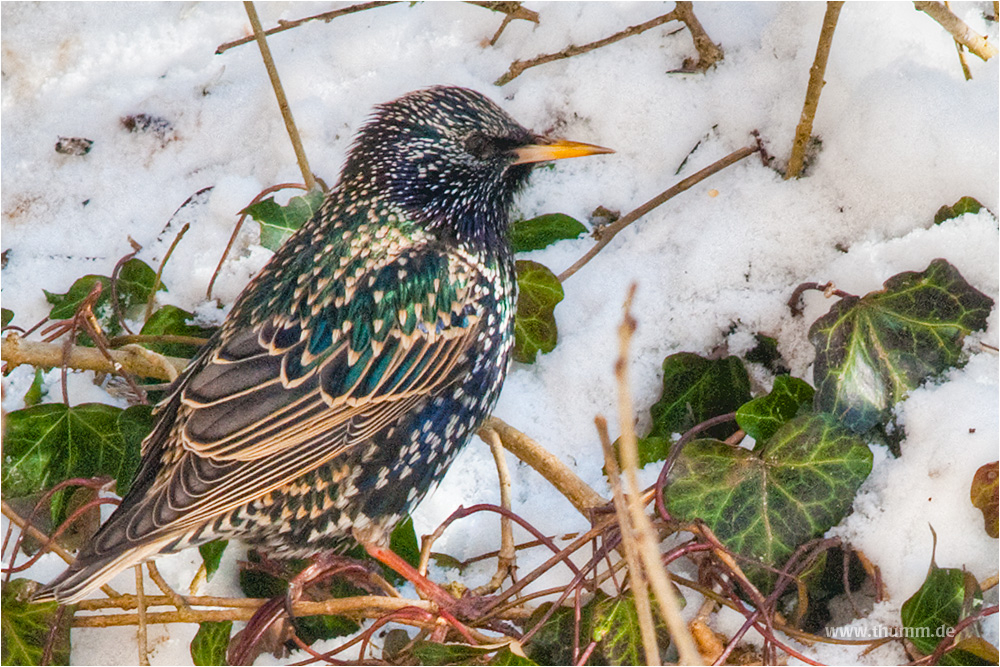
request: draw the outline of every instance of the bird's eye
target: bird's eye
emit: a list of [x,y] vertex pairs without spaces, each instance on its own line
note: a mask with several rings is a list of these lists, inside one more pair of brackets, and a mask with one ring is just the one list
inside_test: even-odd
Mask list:
[[493,141],[481,132],[473,132],[465,139],[465,148],[467,152],[478,159],[485,159],[496,153],[496,147]]

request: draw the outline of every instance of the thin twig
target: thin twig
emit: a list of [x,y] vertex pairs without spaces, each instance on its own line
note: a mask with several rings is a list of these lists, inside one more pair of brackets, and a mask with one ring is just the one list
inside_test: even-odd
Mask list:
[[[339,9],[291,21],[279,20],[278,27],[268,29],[263,33],[267,36],[282,32],[299,26],[309,21],[318,20],[329,22],[334,18],[374,8],[390,5],[397,3],[389,1],[375,1],[362,3]],[[220,45],[214,53],[218,55],[231,48],[254,41],[255,36],[248,36]]]
[[137,613],[138,625],[137,629],[138,661],[138,665],[149,665],[147,633],[146,605],[144,591],[143,570],[141,564],[134,565],[136,583]]
[[178,244],[190,227],[190,223],[185,223],[178,233],[168,249],[159,265],[146,307],[144,321],[148,321],[153,312],[156,294],[161,284],[161,278],[164,267]]
[[[473,590],[471,595],[478,596],[496,592],[508,575],[514,575],[516,553],[511,520],[507,515],[501,515],[501,547],[497,557],[497,570],[488,583]],[[490,447],[497,468],[501,507],[509,511],[511,510],[511,477],[506,462],[503,445],[496,431],[491,429],[485,429],[486,441]]]
[[627,503],[622,490],[618,466],[607,428],[607,421],[599,415],[595,421],[603,451],[608,480],[613,492],[613,500],[620,527],[623,549],[628,569],[630,585],[632,590],[639,624],[641,637],[647,665],[660,665],[661,661],[649,597],[647,580],[641,564],[635,532]]
[[174,590],[165,580],[159,572],[154,561],[150,560],[145,563],[150,577],[161,591],[170,598],[174,606],[178,609],[187,608],[188,604],[181,595]]
[[591,509],[606,506],[608,501],[599,495],[567,466],[561,461],[525,434],[495,416],[487,419],[482,429],[490,429],[496,432],[505,448],[522,461],[534,469],[567,498],[574,507],[589,519]]
[[946,7],[943,3],[934,1],[913,1],[914,8],[925,13],[939,23],[944,29],[950,33],[957,42],[968,48],[970,52],[985,61],[998,54],[997,47],[973,30],[963,21]]
[[641,494],[636,474],[638,467],[638,449],[633,420],[634,416],[628,375],[630,343],[637,325],[630,309],[636,287],[633,283],[625,300],[623,321],[619,328],[619,356],[615,364],[615,373],[618,385],[619,401],[620,452],[626,485],[629,510],[636,536],[639,553],[662,616],[666,623],[678,652],[680,663],[688,665],[701,664],[701,656],[686,624],[680,614],[681,607],[670,584],[667,570],[662,566],[655,532],[640,500]]
[[844,2],[831,2],[827,3],[814,62],[810,69],[810,75],[804,104],[796,131],[792,151],[784,179],[797,178],[801,173],[804,163],[806,148],[812,135],[813,123],[824,82],[824,76],[832,43],[833,34]]
[[[953,39],[956,47],[957,53],[963,73],[964,78],[968,81],[972,79],[972,75],[965,55],[964,47],[957,39]],[[951,6],[949,1],[945,0],[944,5],[951,12]]]
[[708,177],[726,168],[748,156],[758,151],[757,146],[748,146],[733,152],[715,163],[684,179],[617,220],[603,229],[600,238],[594,246],[571,266],[559,275],[558,279],[563,282],[575,273],[587,263],[599,252],[621,231],[626,227],[675,196],[687,190]]
[[638,25],[632,26],[610,36],[581,46],[571,45],[558,52],[541,55],[526,61],[516,60],[512,63],[505,74],[495,81],[494,85],[503,86],[522,74],[527,69],[559,60],[586,53],[629,37],[640,34],[648,30],[663,24],[677,19],[677,11],[672,11]]
[[307,191],[316,187],[316,182],[310,169],[306,155],[275,65],[255,8],[252,1],[245,1],[244,6],[253,29],[269,77],[278,102],[279,108],[292,144]]
[[723,59],[724,53],[722,49],[712,41],[694,14],[692,2],[677,2],[675,8],[676,18],[687,26],[699,56],[698,60],[693,62],[689,59],[685,61],[684,67],[677,71],[693,73],[705,71]]

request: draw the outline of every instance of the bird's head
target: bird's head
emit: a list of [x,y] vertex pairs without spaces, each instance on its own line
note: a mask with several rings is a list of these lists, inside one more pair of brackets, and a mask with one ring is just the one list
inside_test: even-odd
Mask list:
[[391,203],[404,209],[415,222],[465,244],[496,246],[506,234],[508,211],[514,195],[526,182],[533,166],[539,162],[613,151],[597,146],[541,137],[521,126],[497,105],[476,91],[455,87],[437,87],[416,91],[380,106],[359,133],[345,166],[343,181],[362,197],[385,196]]

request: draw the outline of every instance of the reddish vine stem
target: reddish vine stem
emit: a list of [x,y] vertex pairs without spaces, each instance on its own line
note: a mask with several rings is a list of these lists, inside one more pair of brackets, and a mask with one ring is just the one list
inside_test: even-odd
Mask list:
[[[225,261],[238,235],[241,228],[249,214],[243,212],[239,218],[215,270],[209,282],[206,293],[206,298],[211,300],[213,287]],[[306,186],[302,184],[292,183],[283,183],[266,188],[262,191],[245,207],[248,208],[259,202],[267,195],[286,188],[295,188],[306,190]]]

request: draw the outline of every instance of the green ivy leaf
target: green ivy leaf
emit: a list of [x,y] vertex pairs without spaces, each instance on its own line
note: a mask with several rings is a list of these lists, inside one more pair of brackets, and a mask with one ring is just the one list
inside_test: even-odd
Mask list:
[[[111,279],[106,276],[91,274],[77,279],[66,293],[58,294],[43,290],[48,301],[53,306],[48,317],[54,320],[63,320],[72,318],[83,300],[88,296],[95,283],[100,283],[103,289],[94,306],[93,311],[104,332],[110,336],[118,335],[122,330],[111,302]],[[119,311],[126,315],[130,315],[129,311],[145,305],[149,300],[155,280],[155,271],[139,259],[133,258],[122,265],[119,273],[116,288]],[[88,336],[80,336],[80,344],[91,345]],[[161,282],[157,291],[166,291],[166,287]]]
[[[140,333],[144,335],[170,335],[189,336],[201,338],[210,338],[216,329],[202,327],[187,323],[195,316],[191,313],[172,305],[167,305],[155,311],[145,323]],[[146,345],[149,349],[164,355],[185,358],[192,358],[197,354],[199,346],[180,343],[151,343]]]
[[862,433],[880,423],[887,424],[893,406],[925,379],[963,362],[962,343],[966,334],[984,328],[994,301],[968,284],[957,270],[945,260],[935,259],[924,272],[907,272],[898,274],[884,282],[884,289],[861,298],[850,296],[842,299],[810,327],[809,337],[817,351],[814,373],[816,387],[815,406],[816,411],[833,413],[855,432]]
[[420,554],[420,549],[411,517],[407,516],[404,520],[399,523],[392,532],[390,538],[390,549],[398,555],[402,557],[411,565],[415,567],[419,566]]
[[25,393],[24,400],[25,407],[30,407],[39,404],[47,392],[43,390],[44,371],[40,368],[36,368],[33,381],[27,392]]
[[[294,622],[296,633],[303,642],[310,645],[314,642],[354,634],[360,630],[360,624],[346,617],[331,615],[315,615],[296,618]],[[340,597],[363,594],[360,590],[351,588],[351,592],[335,596]],[[336,589],[338,581],[333,584]]]
[[324,194],[321,189],[316,188],[303,195],[292,197],[285,206],[280,206],[275,201],[273,196],[245,208],[241,213],[249,215],[260,224],[260,245],[273,251],[277,250],[291,234],[312,218],[322,205]]
[[[598,648],[604,659],[606,665],[640,665],[645,663],[645,656],[634,594],[630,591],[624,595],[612,598],[598,593],[593,615],[593,627],[591,635],[598,643]],[[669,631],[658,613],[654,613],[654,627],[659,647],[663,651],[670,645]],[[651,598],[650,602],[655,610],[655,605]]]
[[[941,568],[932,563],[927,576],[920,589],[901,606],[901,620],[907,635],[917,649],[926,654],[932,653],[940,641],[951,634],[955,625],[962,619],[978,611],[982,605],[982,592],[974,577],[969,573],[957,568]],[[974,654],[954,648],[943,656],[941,664],[966,665],[990,664]],[[969,636],[976,634],[976,628],[970,628]]]
[[199,624],[199,629],[190,645],[190,654],[195,665],[227,665],[226,656],[230,640],[232,628],[232,620],[217,622],[203,622]]
[[556,346],[558,333],[553,311],[555,307],[564,297],[563,289],[557,277],[545,266],[536,262],[519,259],[516,263],[518,290],[517,310],[515,317],[515,339],[513,354],[515,360],[524,363],[534,363],[538,353],[548,353]]
[[[735,411],[740,406],[751,399],[749,377],[743,363],[739,358],[731,356],[720,359],[708,359],[692,353],[678,353],[666,357],[663,363],[663,390],[660,398],[650,409],[653,425],[649,435],[669,438],[674,434],[683,433],[701,422],[713,417]],[[717,437],[726,437],[733,432],[732,426],[722,425],[706,432]]]
[[[764,445],[753,452],[710,439],[700,439],[687,444],[671,471],[665,496],[666,506],[671,515],[684,522],[702,518],[726,546],[746,556],[762,560],[766,565],[779,566],[803,543],[822,534],[841,521],[851,508],[856,491],[871,471],[872,454],[862,439],[840,426],[832,416],[823,413],[797,417],[781,426]],[[760,587],[768,587],[774,576],[762,568],[746,567],[747,575]]]
[[217,539],[201,545],[198,548],[206,569],[206,581],[210,580],[218,568],[225,550],[228,544],[228,540]]
[[998,519],[998,512],[1000,512],[1000,498],[997,493],[1000,489],[999,473],[1000,463],[996,461],[980,467],[974,475],[970,491],[970,497],[972,504],[982,512],[984,520],[984,527],[987,534],[994,538],[1000,537],[1000,527]]
[[98,305],[108,299],[110,292],[110,277],[91,274],[77,279],[66,293],[59,294],[43,290],[47,300],[54,307],[50,310],[49,318],[53,320],[62,320],[72,318],[80,304],[88,295],[96,282],[100,282],[102,286],[101,296],[98,300]]
[[425,640],[419,640],[414,643],[412,650],[420,665],[450,665],[454,664],[463,665],[471,664],[478,658],[489,652],[493,651],[496,647],[479,647],[461,643],[441,643]]
[[73,616],[73,607],[66,609],[60,616],[58,602],[36,603],[30,601],[30,591],[37,584],[27,579],[15,579],[3,582],[0,588],[0,604],[4,612],[0,616],[0,642],[3,665],[40,665],[51,628],[55,623],[59,623],[49,664],[63,665],[69,664],[70,650],[70,622]]
[[779,427],[800,413],[811,409],[815,390],[805,381],[786,375],[776,376],[772,390],[769,394],[752,400],[739,407],[736,412],[736,420],[739,426],[756,441],[758,448],[777,431]]
[[510,649],[508,645],[497,651],[496,655],[492,658],[488,664],[496,666],[525,667],[530,667],[539,664],[524,656],[519,655]]
[[940,224],[947,220],[958,217],[967,213],[977,214],[982,208],[982,204],[972,197],[968,196],[964,196],[951,206],[942,206],[935,215],[934,220],[935,225]]
[[588,231],[584,225],[570,216],[560,213],[541,215],[527,220],[518,220],[511,225],[509,237],[512,248],[515,253],[532,251],[544,248],[559,240],[572,239],[577,238]]
[[[107,475],[117,479],[117,491],[121,496],[127,492],[140,459],[140,441],[152,426],[150,406],[135,406],[126,410],[103,404],[91,403],[71,407],[61,404],[43,404],[8,413],[2,472],[2,481],[5,494],[11,497],[22,497],[48,488],[67,478]],[[66,494],[62,490],[52,497],[52,520],[56,525],[66,518]]]
[[2,308],[0,311],[0,327],[7,327],[14,317],[14,313],[11,309]]
[[778,375],[787,374],[790,372],[778,349],[777,342],[775,338],[759,334],[755,334],[756,346],[750,350],[744,355],[744,359],[748,362],[761,364],[766,369],[773,374]]
[[[239,574],[239,584],[246,597],[269,599],[285,595],[288,587],[288,581],[308,565],[308,561],[304,559],[282,561],[280,576],[252,567],[241,567]],[[341,616],[317,615],[293,618],[293,622],[297,634],[307,645],[317,641],[352,634],[359,630],[360,626],[352,620]],[[364,591],[338,578],[334,578],[317,585],[323,587],[323,591],[329,598],[341,598],[366,594]],[[252,549],[247,555],[247,563],[254,564],[261,561],[260,555]]]
[[[574,644],[574,609],[560,606],[552,614],[542,627],[525,647],[526,652],[531,660],[540,665],[568,665],[573,664],[572,648]],[[542,603],[532,614],[525,627],[533,627],[550,608],[553,603]],[[585,631],[594,607],[588,604],[582,608],[580,628]]]

